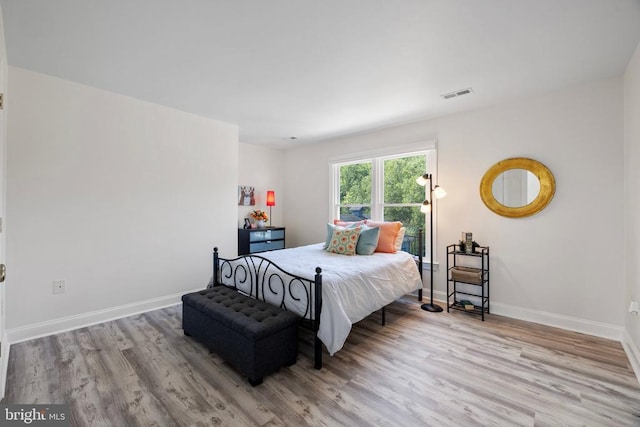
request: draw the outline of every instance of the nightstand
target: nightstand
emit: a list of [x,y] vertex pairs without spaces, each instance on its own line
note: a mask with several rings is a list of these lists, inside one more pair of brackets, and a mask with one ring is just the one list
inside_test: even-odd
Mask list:
[[238,229],[238,256],[243,255],[285,248],[285,227],[271,227],[269,228],[245,229]]

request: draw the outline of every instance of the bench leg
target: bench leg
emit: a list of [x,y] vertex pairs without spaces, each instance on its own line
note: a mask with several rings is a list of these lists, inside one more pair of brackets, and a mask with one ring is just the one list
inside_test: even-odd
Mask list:
[[248,380],[250,384],[250,385],[254,387],[259,385],[262,384],[263,380],[263,377],[259,377],[261,378],[255,379],[249,378]]

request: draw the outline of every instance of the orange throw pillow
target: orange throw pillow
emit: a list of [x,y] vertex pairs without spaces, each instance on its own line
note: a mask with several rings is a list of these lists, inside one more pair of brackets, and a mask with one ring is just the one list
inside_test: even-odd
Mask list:
[[395,243],[399,233],[402,223],[398,221],[392,222],[379,222],[366,220],[366,225],[370,227],[376,227],[380,228],[380,233],[377,247],[376,248],[376,252],[393,253],[397,252]]

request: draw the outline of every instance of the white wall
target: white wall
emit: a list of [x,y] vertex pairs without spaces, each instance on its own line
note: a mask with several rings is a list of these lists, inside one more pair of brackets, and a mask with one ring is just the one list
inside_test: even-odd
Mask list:
[[[9,67],[9,91],[11,99],[8,123],[7,254],[11,272],[7,287],[7,328],[13,328],[17,338],[63,326],[73,327],[87,320],[98,321],[109,315],[126,314],[127,310],[150,308],[144,301],[178,302],[180,293],[204,287],[210,277],[212,248],[215,244],[225,251],[236,250],[236,198],[238,171],[238,127],[22,69]],[[66,294],[52,295],[52,282],[58,279],[66,280]],[[124,311],[113,310],[124,305]]]
[[[473,231],[475,241],[491,247],[491,302],[492,312],[620,339],[625,314],[622,266],[623,210],[623,90],[622,79],[618,78],[511,102],[467,113],[448,116],[285,151],[285,220],[290,245],[314,243],[323,239],[329,212],[329,192],[328,159],[332,156],[433,139],[438,139],[438,181],[448,192],[447,197],[438,201],[439,239],[436,252],[442,265],[445,245],[458,241],[461,231]],[[489,211],[479,197],[479,183],[486,170],[499,160],[515,156],[529,157],[544,163],[554,174],[557,184],[555,198],[544,211],[535,216],[522,219],[503,218]],[[439,268],[435,283],[437,294],[443,300],[446,283],[444,268]],[[315,171],[313,179],[302,179],[309,170]]]
[[[640,227],[640,194],[637,189],[640,182],[640,43],[629,64],[624,77],[624,99],[625,107],[624,111],[625,149],[625,199],[626,203],[625,216],[625,251],[626,255],[625,260],[626,284],[625,305],[632,300],[640,301]],[[640,380],[640,316],[634,316],[627,313],[625,319],[625,343],[637,376]]]
[[281,150],[251,144],[239,143],[239,178],[238,185],[249,185],[255,187],[256,206],[238,206],[238,227],[242,227],[251,210],[258,209],[269,212],[269,208],[266,205],[266,190],[275,190],[276,204],[271,210],[273,218],[266,224],[280,227],[286,225],[283,221],[284,203],[283,190],[283,154]]

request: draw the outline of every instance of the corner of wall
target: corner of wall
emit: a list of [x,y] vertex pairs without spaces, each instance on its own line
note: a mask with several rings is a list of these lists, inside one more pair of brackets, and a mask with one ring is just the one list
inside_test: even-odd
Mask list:
[[639,383],[640,381],[640,351],[631,338],[631,337],[626,329],[623,332],[622,344],[629,360],[632,368]]
[[[623,265],[625,288],[625,301],[621,304],[624,308],[632,300],[640,300],[640,270],[638,263],[640,252],[636,243],[640,237],[640,221],[637,216],[640,211],[640,199],[637,192],[637,183],[640,176],[637,169],[640,165],[640,122],[638,118],[640,113],[640,44],[639,42],[627,66],[624,76],[624,216],[624,227],[625,243]],[[640,324],[637,317],[626,314],[622,343],[638,380],[640,381]]]
[[274,190],[276,197],[276,205],[271,211],[273,217],[267,225],[284,226],[283,219],[283,166],[283,151],[253,144],[239,143],[239,162],[238,185],[244,185],[253,186],[255,190],[255,206],[238,206],[237,215],[238,228],[241,228],[244,220],[252,210],[257,209],[268,211],[265,200],[267,190]]

